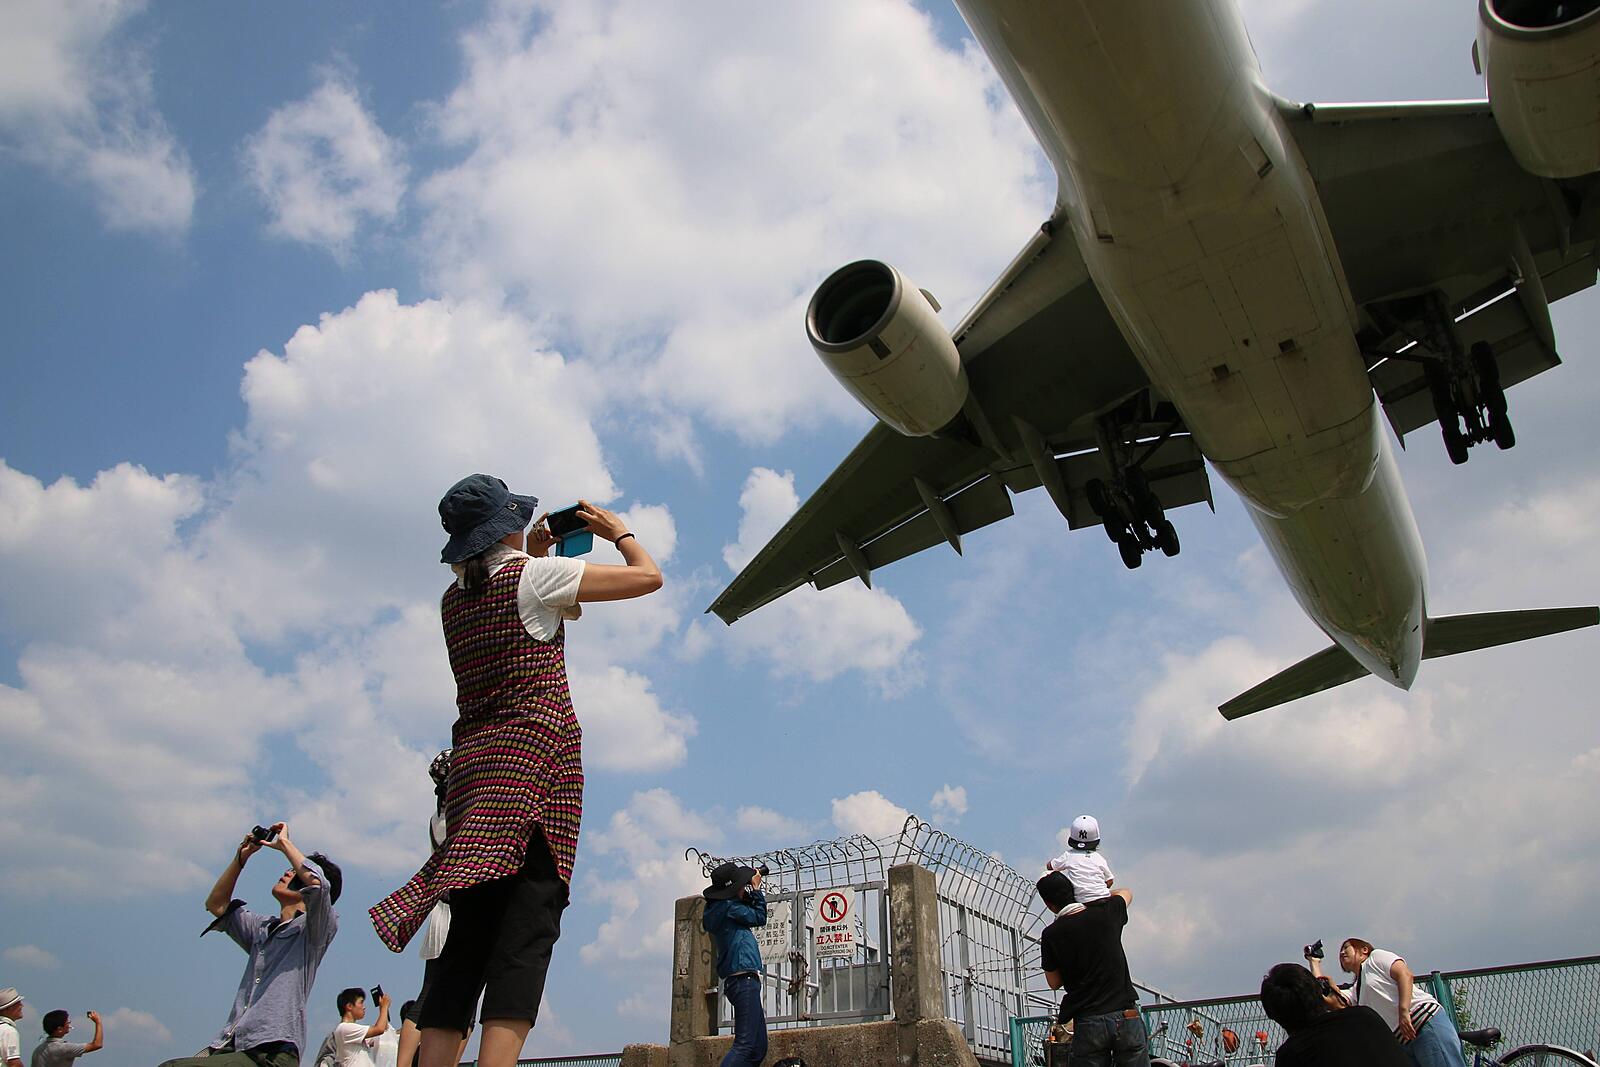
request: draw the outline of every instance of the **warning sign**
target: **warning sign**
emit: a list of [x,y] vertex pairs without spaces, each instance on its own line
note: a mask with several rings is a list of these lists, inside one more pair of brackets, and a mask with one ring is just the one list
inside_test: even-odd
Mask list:
[[817,960],[845,958],[853,958],[856,950],[855,894],[853,889],[828,889],[814,895],[810,925],[813,929],[815,956]]
[[768,904],[766,925],[752,930],[757,940],[762,963],[770,968],[786,961],[789,952],[793,946],[792,905],[788,900]]

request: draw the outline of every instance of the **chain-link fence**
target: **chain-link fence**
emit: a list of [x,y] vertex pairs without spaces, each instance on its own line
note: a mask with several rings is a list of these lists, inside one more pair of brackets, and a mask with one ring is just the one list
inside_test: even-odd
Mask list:
[[[942,973],[947,1016],[957,1023],[980,1061],[1002,1064],[1011,1062],[1010,1019],[1038,1009],[1049,1000],[1039,978],[1037,931],[1041,917],[1033,910],[1034,884],[992,855],[910,816],[897,836],[874,841],[859,835],[745,857],[732,857],[733,862],[770,868],[763,882],[769,908],[768,931],[761,937],[765,964],[764,997],[769,1023],[778,1028],[890,1017],[887,894],[887,868],[902,863],[916,863],[934,874],[939,904]],[[819,910],[833,892],[846,890],[854,917],[857,954],[848,961],[819,959],[819,927],[827,926],[827,913]],[[708,873],[727,859],[691,849],[688,854]],[[730,1025],[726,1000],[719,1001],[719,1027]]]
[[[1600,955],[1573,959],[1430,974],[1417,978],[1452,1012],[1460,1030],[1495,1027],[1503,1033],[1498,1053],[1524,1044],[1547,1043],[1565,1046],[1592,1056],[1600,1043]],[[1149,1031],[1151,1055],[1177,1062],[1222,1062],[1234,1067],[1271,1063],[1286,1034],[1265,1016],[1258,996],[1245,996],[1178,1002],[1146,1001],[1142,1008]],[[1043,1042],[1053,1016],[1044,1014],[1012,1019],[1013,1067],[1041,1067],[1045,1062]],[[1472,1049],[1465,1049],[1466,1062],[1472,1062]]]

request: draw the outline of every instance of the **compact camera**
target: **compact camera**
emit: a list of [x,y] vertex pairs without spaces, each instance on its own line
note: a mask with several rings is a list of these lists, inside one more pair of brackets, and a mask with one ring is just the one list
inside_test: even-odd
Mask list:
[[257,825],[252,828],[251,835],[257,842],[265,843],[274,840],[277,836],[276,832],[260,825]]
[[1303,947],[1303,952],[1306,959],[1324,959],[1324,948],[1322,940],[1319,939],[1312,944]]

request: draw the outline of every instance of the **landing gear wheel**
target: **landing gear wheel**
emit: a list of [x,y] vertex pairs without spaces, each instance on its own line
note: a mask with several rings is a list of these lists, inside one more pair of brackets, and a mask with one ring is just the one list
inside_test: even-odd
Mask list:
[[1441,430],[1446,450],[1452,464],[1459,465],[1464,464],[1468,458],[1469,444],[1460,428],[1456,418],[1453,414],[1448,421],[1441,422]]
[[1131,570],[1139,568],[1142,562],[1143,551],[1138,544],[1131,535],[1118,539],[1118,549],[1125,567]]
[[1087,500],[1092,511],[1098,516],[1104,519],[1113,513],[1113,508],[1107,488],[1103,480],[1096,478],[1088,481],[1085,486]]
[[1174,526],[1171,521],[1163,518],[1155,526],[1155,545],[1168,557],[1176,556],[1180,550],[1180,543]]
[[1516,442],[1515,432],[1506,413],[1502,410],[1498,412],[1491,412],[1490,425],[1492,436],[1497,448],[1504,450],[1514,447]]

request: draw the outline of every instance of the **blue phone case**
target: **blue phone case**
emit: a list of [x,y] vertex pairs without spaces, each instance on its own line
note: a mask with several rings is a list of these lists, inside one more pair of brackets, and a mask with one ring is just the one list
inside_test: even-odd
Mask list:
[[584,529],[557,541],[555,547],[557,555],[563,557],[576,557],[590,552],[593,547],[593,533]]

